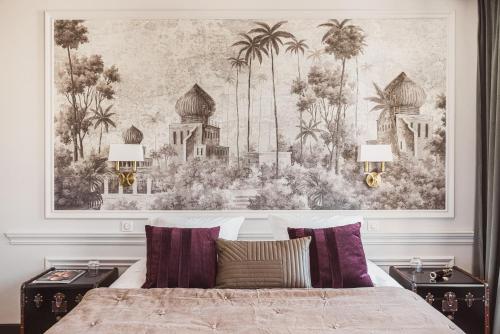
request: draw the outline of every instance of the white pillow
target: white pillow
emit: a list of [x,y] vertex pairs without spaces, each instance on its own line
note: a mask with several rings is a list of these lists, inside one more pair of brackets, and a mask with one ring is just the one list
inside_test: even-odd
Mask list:
[[333,216],[312,216],[308,217],[295,215],[269,215],[269,219],[273,236],[275,240],[288,240],[289,238],[287,227],[296,228],[323,228],[341,226],[352,224],[360,222],[364,225],[364,220],[362,216],[339,216],[341,215]]
[[[141,258],[141,259],[128,268],[116,281],[112,283],[111,288],[116,288],[129,289],[140,288],[146,280],[146,258]],[[382,269],[372,262],[368,260],[367,261],[368,272],[375,287],[388,286],[398,287],[403,288],[399,284]]]
[[243,217],[220,217],[209,216],[193,217],[185,219],[178,219],[167,216],[160,216],[149,220],[150,225],[164,227],[189,228],[208,228],[220,226],[219,238],[230,240],[237,240],[240,228],[245,218]]
[[367,265],[368,273],[375,287],[388,286],[397,287],[401,287],[399,288],[403,287],[398,283],[387,273],[381,268],[371,261],[367,259]]
[[112,288],[131,289],[135,288],[139,288],[143,285],[146,280],[146,274],[147,270],[146,263],[146,258],[141,258],[127,269],[125,271],[122,275],[109,286]]

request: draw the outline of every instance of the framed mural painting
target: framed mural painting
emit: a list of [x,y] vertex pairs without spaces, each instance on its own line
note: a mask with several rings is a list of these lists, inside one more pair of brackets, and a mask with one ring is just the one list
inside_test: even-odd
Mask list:
[[[362,214],[369,217],[453,217],[454,27],[454,15],[363,12],[197,12],[46,12],[46,216],[52,218],[143,218],[165,212],[235,214],[258,218],[275,211],[329,213],[336,212]],[[132,186],[121,186],[108,158],[110,144],[142,144],[145,161],[138,162],[136,180]],[[357,161],[358,147],[367,144],[385,144],[391,147],[393,161],[388,163],[379,188],[368,188],[364,181],[363,164]]]

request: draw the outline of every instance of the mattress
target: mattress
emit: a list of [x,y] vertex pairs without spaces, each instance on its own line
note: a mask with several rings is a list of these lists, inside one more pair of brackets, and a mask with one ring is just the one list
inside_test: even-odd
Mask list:
[[50,334],[104,334],[119,333],[123,334],[198,333],[228,333],[240,334],[271,333],[275,334],[288,333],[343,333],[347,334],[368,333],[426,333],[464,333],[460,329],[421,298],[409,290],[393,287],[376,287],[352,289],[261,289],[255,290],[225,289],[128,289],[100,288],[89,291],[78,306],[45,333]]
[[[111,286],[114,288],[125,288],[129,289],[136,288],[140,288],[145,281],[146,271],[146,259],[142,258],[127,269]],[[368,268],[368,272],[375,287],[402,287],[382,269],[372,262],[368,260],[367,262]]]

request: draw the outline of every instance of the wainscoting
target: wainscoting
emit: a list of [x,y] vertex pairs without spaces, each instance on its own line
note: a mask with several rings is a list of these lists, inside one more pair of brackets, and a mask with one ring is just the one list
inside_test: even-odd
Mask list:
[[[145,245],[145,233],[125,233],[121,232],[113,233],[109,232],[103,233],[68,233],[15,232],[4,234],[11,245],[59,245],[116,246],[121,247]],[[377,246],[453,246],[461,245],[468,246],[473,245],[473,232],[465,232],[437,233],[363,233],[363,242],[366,247]],[[89,259],[98,259],[103,267],[118,267],[122,272],[141,257],[130,257],[108,256],[97,257],[47,256],[44,262],[45,268],[53,267],[85,267]],[[378,255],[370,256],[369,251],[367,257],[379,266],[386,268],[392,265],[403,265],[408,264],[412,256],[408,255],[397,256],[393,255]],[[455,263],[455,255],[443,254],[428,256],[422,256],[415,254],[420,256],[425,265],[443,266]],[[252,232],[240,233],[239,240],[272,240],[272,233]]]
[[[95,246],[115,246],[120,247],[145,246],[145,233],[129,233],[117,232],[79,233],[13,232],[4,234],[11,245],[72,245]],[[419,246],[419,248],[427,246],[446,246],[451,247],[459,245],[466,246],[473,245],[473,232],[432,233],[374,233],[367,232],[363,234],[363,242],[367,249],[374,246]],[[141,257],[124,257],[107,255],[99,257],[49,256],[45,258],[44,264],[45,268],[56,267],[76,268],[85,266],[90,259],[100,260],[102,267],[117,267],[122,271],[138,260]],[[384,268],[394,265],[407,265],[413,255],[397,255],[375,255],[371,256],[367,251],[367,257],[376,264]],[[443,266],[455,264],[455,255],[445,254],[426,255],[414,254],[420,256],[425,265]],[[272,240],[272,234],[267,232],[249,231],[239,234],[239,240]]]
[[[93,233],[71,233],[13,232],[4,234],[11,245],[111,245],[124,246],[145,245],[145,233],[123,233],[119,232]],[[464,232],[428,233],[363,233],[363,245],[468,245],[472,245],[474,235],[472,231],[468,232]],[[271,233],[246,232],[239,234],[239,240],[272,240],[273,238]]]
[[[88,260],[99,260],[101,267],[105,268],[116,267],[122,272],[127,268],[141,258],[139,257],[70,257],[46,257],[44,262],[45,264],[45,270],[52,267],[61,268],[86,268]],[[403,256],[399,257],[391,256],[385,257],[368,257],[372,262],[385,269],[393,265],[407,265],[412,257]],[[435,256],[421,257],[422,261],[425,266],[440,266],[455,265],[455,257],[450,255],[451,256]]]

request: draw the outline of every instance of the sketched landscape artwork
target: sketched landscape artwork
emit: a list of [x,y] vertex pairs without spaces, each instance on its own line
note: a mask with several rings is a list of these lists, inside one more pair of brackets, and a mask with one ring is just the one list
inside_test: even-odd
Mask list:
[[[119,17],[115,19],[53,20],[53,82],[51,115],[53,143],[53,207],[54,211],[81,210],[445,210],[447,197],[446,181],[448,25],[447,17],[384,18],[262,19],[133,19]],[[143,144],[146,159],[138,165],[137,179],[133,186],[121,187],[108,159],[109,145],[116,143]],[[363,144],[391,144],[394,161],[389,163],[380,188],[369,189],[364,182],[363,165],[357,161],[358,146]]]

